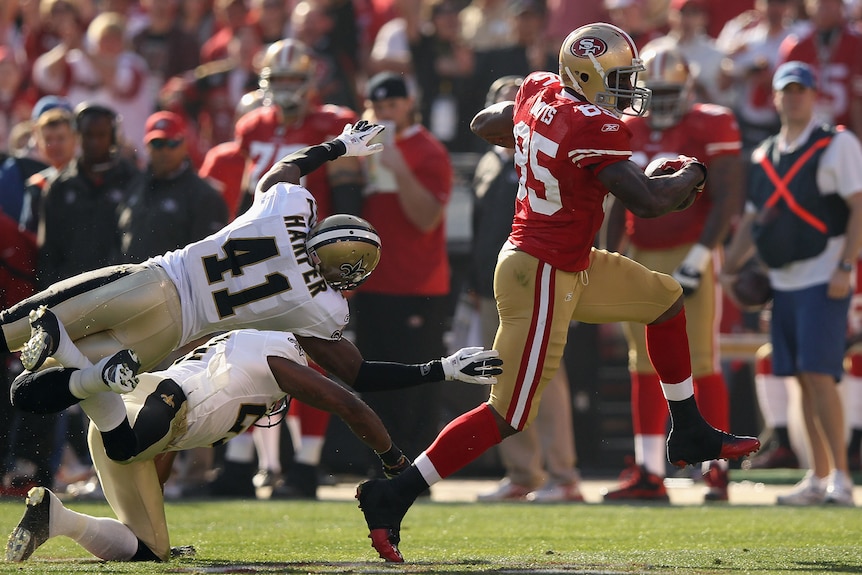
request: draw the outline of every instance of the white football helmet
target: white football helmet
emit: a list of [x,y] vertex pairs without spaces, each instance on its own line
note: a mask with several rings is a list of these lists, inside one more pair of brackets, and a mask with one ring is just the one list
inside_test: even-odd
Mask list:
[[362,218],[345,214],[337,214],[325,218],[311,229],[306,245],[308,255],[328,284],[338,290],[350,290],[356,288],[368,278],[379,262],[381,253],[381,244],[379,236],[373,226]]
[[694,100],[694,81],[686,59],[678,47],[667,44],[653,46],[647,46],[643,55],[643,60],[646,70],[638,85],[649,89],[652,94],[647,121],[652,128],[662,130],[676,125],[685,113],[689,111]]
[[277,104],[288,117],[302,117],[307,109],[315,84],[316,63],[312,54],[304,43],[291,39],[285,39],[273,43],[267,49],[262,58],[259,86],[264,91],[264,105]]
[[561,45],[559,57],[559,74],[564,85],[582,95],[590,102],[616,113],[639,116],[645,113],[649,105],[650,90],[637,86],[637,74],[645,70],[634,43],[629,35],[618,27],[605,23],[595,23],[580,27],[569,34]]

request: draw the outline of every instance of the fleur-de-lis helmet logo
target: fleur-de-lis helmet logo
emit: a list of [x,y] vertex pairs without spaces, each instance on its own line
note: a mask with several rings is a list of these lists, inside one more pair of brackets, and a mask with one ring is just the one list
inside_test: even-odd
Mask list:
[[360,258],[359,260],[353,263],[347,262],[342,263],[340,267],[343,276],[346,280],[365,275],[367,273],[365,264],[364,263],[364,258]]
[[331,287],[340,290],[354,289],[368,278],[380,260],[380,238],[373,226],[363,219],[352,215],[338,214],[326,218],[311,229],[306,244],[308,255],[322,276]]

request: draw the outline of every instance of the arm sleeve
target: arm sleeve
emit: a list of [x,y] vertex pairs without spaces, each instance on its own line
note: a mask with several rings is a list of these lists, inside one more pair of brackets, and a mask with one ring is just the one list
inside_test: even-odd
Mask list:
[[357,392],[378,391],[384,391],[404,388],[437,381],[443,381],[445,377],[440,360],[436,360],[423,364],[415,364],[411,365],[391,362],[364,361],[361,365],[355,381],[353,387]]

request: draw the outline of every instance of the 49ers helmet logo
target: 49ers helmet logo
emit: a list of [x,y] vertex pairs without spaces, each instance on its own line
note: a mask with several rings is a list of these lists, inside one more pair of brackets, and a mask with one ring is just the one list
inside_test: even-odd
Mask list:
[[570,49],[572,54],[577,57],[583,58],[587,58],[590,56],[598,57],[607,52],[608,46],[605,41],[597,37],[586,37],[574,42],[573,42]]

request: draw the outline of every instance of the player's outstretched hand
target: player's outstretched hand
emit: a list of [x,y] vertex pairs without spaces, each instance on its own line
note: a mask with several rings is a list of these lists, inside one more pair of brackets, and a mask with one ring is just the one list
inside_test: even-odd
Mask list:
[[383,125],[370,123],[364,120],[361,120],[355,124],[347,124],[340,135],[334,138],[344,144],[346,149],[344,156],[367,156],[378,152],[383,149],[383,143],[369,143],[373,138],[385,129]]
[[447,381],[457,380],[472,384],[487,385],[495,384],[497,380],[495,376],[502,373],[501,367],[503,363],[497,350],[486,350],[480,347],[467,347],[461,349],[452,355],[441,359],[442,366]]

